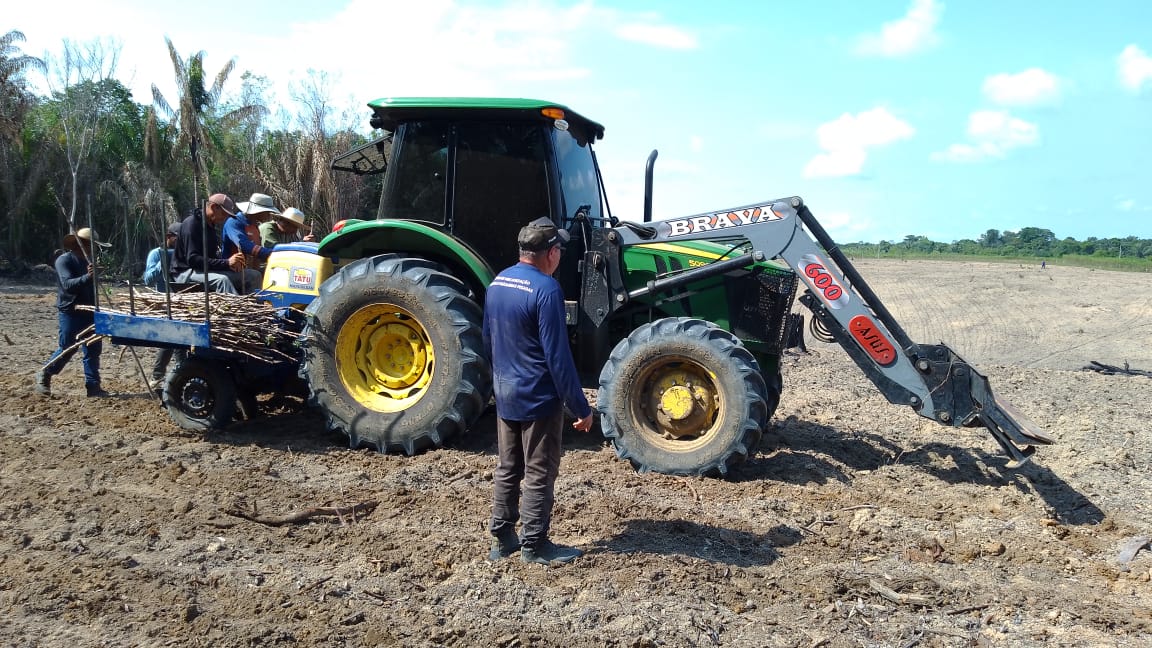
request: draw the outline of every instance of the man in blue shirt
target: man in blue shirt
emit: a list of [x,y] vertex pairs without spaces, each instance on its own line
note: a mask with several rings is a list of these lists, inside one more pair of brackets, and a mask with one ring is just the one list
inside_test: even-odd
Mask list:
[[[493,476],[494,494],[490,531],[494,538],[489,558],[494,561],[509,556],[522,547],[521,560],[531,563],[566,563],[583,554],[579,549],[557,545],[548,538],[555,483],[561,459],[564,404],[578,417],[572,427],[585,433],[591,428],[593,413],[582,390],[569,345],[562,288],[551,275],[559,265],[563,245],[569,241],[569,232],[557,228],[549,218],[540,218],[519,230],[519,263],[501,272],[490,285],[486,294],[483,333],[492,364],[497,416],[499,460]],[[522,522],[519,539],[514,528],[518,521]]]
[[[167,229],[164,245],[154,248],[149,252],[142,278],[142,282],[157,291],[166,293],[171,275],[174,253],[173,249],[180,231],[181,223],[177,222],[169,225]],[[151,372],[150,388],[156,392],[160,389],[174,350],[170,348],[159,348]],[[166,265],[162,258],[161,254],[167,254],[168,258]],[[168,275],[164,274],[167,267]]]
[[[58,313],[58,347],[45,366],[36,374],[35,388],[38,393],[49,396],[51,378],[60,372],[77,350],[74,346],[77,340],[94,322],[94,313],[90,310],[81,310],[77,306],[95,306],[95,290],[92,246],[109,247],[108,243],[101,242],[90,228],[85,227],[65,237],[62,245],[67,251],[56,258],[55,267],[58,277],[57,309]],[[86,393],[88,397],[102,397],[110,395],[101,387],[100,367],[101,341],[82,346],[84,372]]]
[[248,201],[237,203],[238,211],[224,223],[222,258],[227,258],[237,253],[242,253],[254,267],[244,269],[242,281],[244,292],[252,292],[261,289],[261,272],[255,269],[256,266],[262,267],[271,252],[271,248],[266,248],[260,245],[259,225],[281,213],[275,206],[271,196],[254,192]]
[[166,234],[164,245],[152,249],[147,256],[145,267],[141,280],[146,285],[160,292],[166,291],[169,279],[164,274],[164,264],[160,254],[167,252],[168,257],[167,266],[169,274],[171,274],[173,258],[173,251],[180,229],[180,222],[169,224]]

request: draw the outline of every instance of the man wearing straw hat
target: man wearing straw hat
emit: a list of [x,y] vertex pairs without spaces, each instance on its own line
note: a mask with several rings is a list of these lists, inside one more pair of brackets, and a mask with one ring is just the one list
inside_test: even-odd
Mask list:
[[[57,309],[58,313],[58,347],[45,366],[35,376],[35,391],[46,396],[51,394],[50,379],[60,372],[77,350],[76,342],[94,323],[94,313],[90,310],[80,310],[78,306],[95,306],[94,266],[91,262],[93,244],[103,247],[109,247],[108,243],[101,242],[90,228],[85,227],[65,237],[61,246],[67,250],[56,259],[55,266],[58,277]],[[102,388],[99,370],[102,343],[98,340],[89,344],[81,345],[86,393],[88,397],[104,397],[110,395]]]
[[[236,213],[225,222],[223,229],[223,247],[222,256],[227,257],[239,252],[254,266],[262,267],[271,252],[270,248],[262,247],[259,243],[259,233],[258,226],[281,213],[275,206],[272,197],[262,193],[253,193],[248,201],[238,203]],[[243,283],[245,292],[252,292],[261,289],[261,272],[253,268],[249,268],[244,271]]]
[[270,249],[278,244],[295,242],[299,241],[312,242],[316,238],[310,233],[301,237],[299,233],[305,222],[305,214],[299,209],[289,207],[279,214],[274,215],[270,221],[262,223],[259,227],[261,246],[266,249]]

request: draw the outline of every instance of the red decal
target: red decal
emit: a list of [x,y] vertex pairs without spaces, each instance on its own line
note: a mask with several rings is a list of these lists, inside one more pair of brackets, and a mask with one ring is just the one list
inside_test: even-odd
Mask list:
[[805,275],[812,279],[814,284],[823,294],[827,301],[835,301],[843,295],[843,290],[831,275],[827,271],[824,266],[818,263],[811,262],[804,267],[804,271]]
[[290,287],[309,289],[313,289],[314,279],[314,275],[312,270],[308,268],[293,267],[290,281]]
[[894,347],[871,319],[863,315],[857,315],[849,321],[849,332],[858,343],[872,358],[878,364],[886,367],[895,363],[897,356]]

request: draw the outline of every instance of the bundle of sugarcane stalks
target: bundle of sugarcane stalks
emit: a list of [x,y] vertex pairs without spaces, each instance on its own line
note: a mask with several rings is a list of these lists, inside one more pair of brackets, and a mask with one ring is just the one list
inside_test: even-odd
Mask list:
[[[236,354],[267,362],[293,361],[297,358],[281,350],[297,341],[302,335],[272,306],[259,300],[259,294],[239,295],[212,292],[207,295],[210,326],[209,338],[213,350]],[[117,295],[115,299],[102,302],[100,310],[107,313],[165,318],[191,322],[200,323],[205,321],[205,293],[172,293],[170,303],[167,294],[133,286],[131,300],[125,295]]]

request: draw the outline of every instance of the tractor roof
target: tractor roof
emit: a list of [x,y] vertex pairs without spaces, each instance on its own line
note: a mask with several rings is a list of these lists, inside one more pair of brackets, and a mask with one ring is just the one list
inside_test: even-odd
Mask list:
[[460,118],[468,114],[484,118],[497,118],[501,117],[551,119],[541,112],[549,108],[563,111],[563,118],[571,124],[585,128],[597,139],[603,139],[604,127],[600,124],[588,119],[561,104],[539,100],[519,98],[445,97],[389,97],[371,101],[368,105],[373,109],[374,115],[371,121],[372,127],[393,130],[396,123],[416,119],[443,118]]

